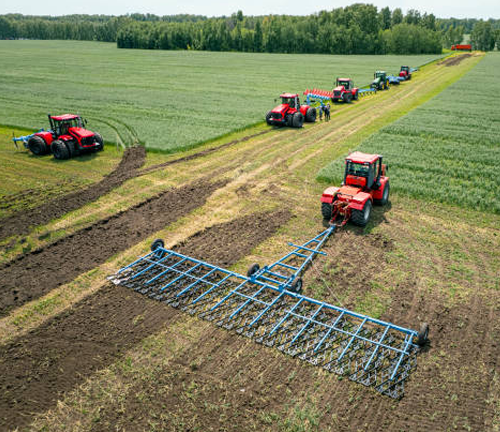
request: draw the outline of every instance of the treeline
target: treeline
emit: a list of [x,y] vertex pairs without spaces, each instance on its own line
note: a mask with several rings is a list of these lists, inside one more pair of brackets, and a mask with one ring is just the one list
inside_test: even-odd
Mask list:
[[271,15],[265,16],[244,16],[241,11],[228,17],[210,18],[199,15],[183,15],[159,16],[152,14],[133,14],[119,17],[102,15],[71,15],[58,17],[44,16],[27,16],[18,14],[0,15],[0,39],[62,39],[116,42],[119,48],[174,49],[284,53],[361,54],[407,54],[438,53],[454,44],[461,43],[465,34],[471,34],[471,41],[476,49],[488,50],[493,48],[500,38],[500,20],[451,19],[438,19],[432,14],[424,14],[412,9],[406,15],[398,8],[391,11],[388,7],[378,10],[375,6],[367,4],[357,4],[306,16]]

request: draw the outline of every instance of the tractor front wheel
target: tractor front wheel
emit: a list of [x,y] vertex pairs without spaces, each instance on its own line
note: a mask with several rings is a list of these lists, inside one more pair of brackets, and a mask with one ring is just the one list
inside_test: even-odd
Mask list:
[[375,200],[375,203],[378,205],[386,205],[389,201],[390,187],[389,180],[387,180],[387,181],[385,184],[382,197],[380,200]]
[[51,144],[51,149],[55,159],[61,160],[65,160],[70,158],[70,152],[68,148],[64,142],[60,140],[54,140]]
[[266,123],[271,126],[274,124],[272,120],[272,113],[270,110],[266,115]]
[[369,200],[367,200],[362,210],[356,210],[354,209],[352,210],[351,219],[354,224],[358,226],[365,227],[368,223],[371,215],[372,207],[372,202]]
[[35,135],[28,139],[28,147],[31,152],[35,155],[37,155],[37,156],[46,154],[48,150],[47,146],[43,138]]
[[306,114],[306,118],[305,118],[307,122],[314,122],[316,121],[317,113],[316,108],[311,107],[307,109]]
[[95,151],[102,151],[104,148],[104,142],[102,137],[99,133],[95,132],[94,134],[95,138],[95,142],[98,144],[95,148]]
[[301,128],[303,125],[304,121],[304,117],[302,113],[298,112],[297,112],[293,114],[292,121],[293,127],[297,128]]
[[328,203],[322,203],[321,210],[322,215],[324,220],[330,221],[332,217],[332,205]]

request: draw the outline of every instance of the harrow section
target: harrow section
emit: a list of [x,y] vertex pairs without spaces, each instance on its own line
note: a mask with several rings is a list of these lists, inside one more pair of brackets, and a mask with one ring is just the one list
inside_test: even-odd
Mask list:
[[108,279],[143,294],[250,338],[257,342],[346,377],[363,385],[373,387],[382,394],[395,398],[403,397],[405,380],[416,366],[418,332],[379,320],[290,291],[294,283],[316,254],[325,254],[318,249],[334,231],[334,225],[301,246],[290,244],[296,248],[276,262],[256,271],[248,277],[177,252],[160,247],[120,270]]

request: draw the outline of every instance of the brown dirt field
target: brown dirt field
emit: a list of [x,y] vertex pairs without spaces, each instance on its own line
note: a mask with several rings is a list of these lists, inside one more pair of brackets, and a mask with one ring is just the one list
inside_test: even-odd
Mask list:
[[141,146],[126,149],[121,160],[116,169],[107,175],[100,181],[85,188],[74,192],[57,197],[42,205],[35,208],[18,212],[1,221],[0,230],[0,240],[15,235],[22,235],[28,233],[31,227],[45,224],[83,206],[96,200],[101,196],[116,188],[122,184],[127,180],[135,176],[137,171],[144,163],[146,156],[145,148]]
[[183,187],[165,191],[129,209],[97,222],[55,242],[32,252],[27,253],[0,267],[2,278],[0,282],[0,316],[7,314],[9,310],[40,297],[56,287],[72,280],[77,276],[98,266],[117,253],[125,250],[184,215],[201,206],[214,191],[224,185],[225,181],[211,183],[207,181],[198,181]]
[[[37,412],[46,410],[55,404],[62,394],[82,382],[87,376],[117,360],[122,353],[152,333],[157,332],[181,315],[174,309],[123,288],[107,284],[100,290],[26,335],[0,347],[0,429],[22,427],[28,424]],[[279,227],[288,221],[291,216],[286,210],[247,216],[225,223],[216,225],[196,234],[175,248],[180,251],[223,266],[230,266],[246,255],[263,240],[274,235]]]
[[440,65],[444,65],[448,67],[453,66],[455,66],[459,64],[464,60],[473,55],[472,53],[465,53],[460,55],[459,55],[448,58],[438,63]]

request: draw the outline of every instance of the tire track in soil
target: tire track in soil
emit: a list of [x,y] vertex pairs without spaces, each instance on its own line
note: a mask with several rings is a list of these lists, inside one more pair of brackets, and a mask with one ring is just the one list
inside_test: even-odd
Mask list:
[[101,196],[120,186],[129,179],[135,176],[138,169],[144,164],[146,155],[145,148],[141,146],[126,148],[120,162],[114,171],[105,176],[102,180],[83,189],[79,190],[57,197],[42,205],[31,209],[18,212],[2,220],[0,227],[0,240],[15,235],[21,235],[29,233],[31,227],[45,224],[83,206],[96,200]]
[[211,183],[205,180],[200,180],[185,186],[160,193],[126,210],[93,224],[55,242],[21,256],[0,267],[0,317],[6,315],[11,309],[42,296],[56,287],[71,281],[80,274],[95,268],[117,253],[125,250],[174,221],[203,205],[213,192],[226,184],[226,180]]
[[[27,334],[0,346],[0,429],[27,426],[36,414],[51,408],[63,394],[83,382],[89,375],[113,363],[125,352],[144,338],[181,316],[177,310],[125,288],[107,283],[101,289]],[[249,253],[259,244],[276,233],[279,227],[288,221],[292,215],[287,211],[280,210],[274,212],[251,215],[213,226],[192,236],[174,248],[181,252],[226,267],[230,266]]]

